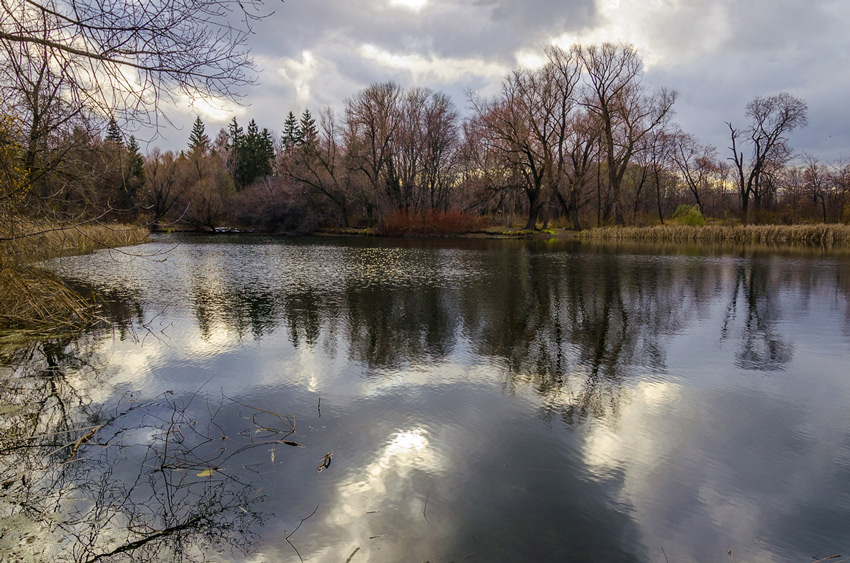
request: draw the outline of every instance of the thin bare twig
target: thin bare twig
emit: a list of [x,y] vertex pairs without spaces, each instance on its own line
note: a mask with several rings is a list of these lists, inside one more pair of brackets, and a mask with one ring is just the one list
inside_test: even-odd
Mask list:
[[294,545],[290,540],[290,539],[300,528],[303,523],[310,518],[318,511],[319,505],[318,505],[311,514],[304,518],[302,518],[297,527],[284,538],[286,542],[290,545],[299,557],[302,563],[303,563],[303,559],[300,553]]

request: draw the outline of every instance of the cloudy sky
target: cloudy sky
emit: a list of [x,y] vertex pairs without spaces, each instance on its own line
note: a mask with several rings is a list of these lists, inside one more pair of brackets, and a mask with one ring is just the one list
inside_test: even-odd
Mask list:
[[645,82],[677,90],[676,119],[683,128],[728,153],[726,120],[743,125],[745,104],[755,95],[771,95],[785,90],[804,99],[809,105],[809,127],[792,134],[792,147],[831,160],[850,157],[850,33],[850,12],[843,0],[528,0],[290,0],[272,4],[275,14],[256,25],[250,43],[259,72],[259,84],[246,90],[241,106],[229,103],[177,108],[169,114],[182,129],[165,129],[156,143],[166,148],[183,148],[195,113],[200,115],[213,135],[235,115],[241,123],[255,118],[260,126],[280,132],[286,113],[310,109],[315,115],[324,106],[341,109],[345,99],[371,83],[393,80],[404,86],[426,86],[449,93],[462,111],[467,111],[467,91],[491,94],[511,68],[534,65],[547,44],[626,42],[635,45],[645,64]]

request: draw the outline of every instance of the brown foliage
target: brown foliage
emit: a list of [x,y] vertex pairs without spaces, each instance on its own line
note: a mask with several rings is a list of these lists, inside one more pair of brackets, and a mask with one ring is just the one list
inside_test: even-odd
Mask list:
[[424,214],[413,214],[405,212],[397,212],[387,216],[378,228],[377,232],[384,236],[409,237],[430,237],[447,236],[463,234],[478,230],[483,226],[481,218],[458,212],[449,212],[429,211]]

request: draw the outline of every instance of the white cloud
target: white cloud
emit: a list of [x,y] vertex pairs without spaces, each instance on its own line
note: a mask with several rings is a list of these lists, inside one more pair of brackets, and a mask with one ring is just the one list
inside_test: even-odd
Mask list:
[[511,70],[510,68],[498,63],[489,62],[483,59],[471,58],[458,59],[454,58],[443,58],[419,54],[403,54],[393,53],[371,44],[364,44],[356,51],[360,56],[385,68],[409,72],[415,83],[425,85],[431,82],[450,82],[463,80],[469,77],[481,77],[487,79],[499,79]]
[[392,7],[398,7],[413,11],[417,13],[421,11],[425,8],[427,4],[427,0],[390,0],[389,5]]

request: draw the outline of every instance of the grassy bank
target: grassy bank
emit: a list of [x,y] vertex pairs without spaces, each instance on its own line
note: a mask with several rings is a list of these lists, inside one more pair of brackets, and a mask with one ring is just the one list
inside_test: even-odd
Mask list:
[[850,226],[841,224],[787,225],[738,225],[726,226],[708,225],[704,226],[660,225],[645,227],[611,227],[591,229],[578,233],[577,237],[581,240],[592,241],[643,241],[699,243],[782,244],[822,246],[839,246],[850,245]]
[[78,294],[52,273],[33,265],[38,261],[55,257],[88,253],[101,248],[111,248],[138,244],[147,240],[149,231],[138,226],[89,224],[64,228],[58,225],[29,223],[19,224],[0,230],[0,331],[26,331],[40,333],[64,332],[91,321],[96,313],[93,303]]

